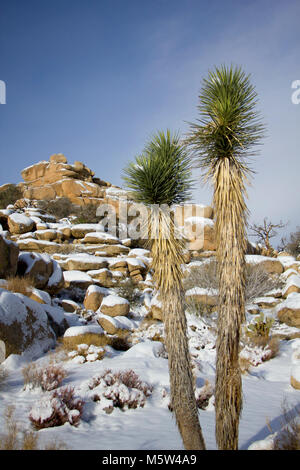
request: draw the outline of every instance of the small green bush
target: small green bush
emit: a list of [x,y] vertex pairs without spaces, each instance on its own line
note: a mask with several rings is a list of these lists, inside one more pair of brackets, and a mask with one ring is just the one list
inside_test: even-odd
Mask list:
[[274,322],[274,318],[264,318],[264,314],[262,312],[255,320],[255,322],[248,325],[247,329],[247,333],[250,338],[260,336],[258,337],[263,337],[268,338],[270,334],[270,330]]

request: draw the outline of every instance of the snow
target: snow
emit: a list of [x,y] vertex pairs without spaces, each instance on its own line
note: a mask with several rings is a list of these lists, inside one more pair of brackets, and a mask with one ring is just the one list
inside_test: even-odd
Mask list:
[[113,307],[117,305],[128,304],[129,304],[128,300],[124,298],[120,297],[116,295],[111,294],[107,296],[102,300],[101,306],[100,309],[102,306],[106,306]]
[[48,287],[56,286],[61,280],[63,276],[61,267],[59,265],[54,259],[52,259],[53,269],[53,271],[48,281]]
[[104,314],[99,310],[97,314],[97,319],[103,318],[104,319],[110,322],[115,328],[120,329],[131,330],[135,328],[136,327],[136,323],[128,318],[124,316],[116,316],[112,317]]
[[77,270],[72,270],[68,271],[64,271],[63,274],[63,275],[65,282],[70,283],[93,282],[93,279],[87,273]]
[[110,234],[106,232],[96,231],[98,232],[90,232],[86,234],[83,241],[84,241],[89,238],[93,237],[94,238],[98,238],[101,240],[110,240],[114,241],[119,242],[119,240],[117,237]]
[[89,295],[93,293],[100,293],[106,295],[110,294],[109,293],[109,289],[107,288],[95,285],[90,285],[92,286],[89,286],[86,292],[86,295]]
[[293,274],[289,276],[286,282],[285,288],[283,290],[283,295],[285,295],[286,291],[291,287],[293,286],[299,288],[300,291],[300,275],[298,274]]
[[45,304],[51,305],[51,299],[50,295],[46,292],[35,288],[31,288],[32,292],[37,297]]
[[128,196],[128,192],[127,191],[120,188],[112,187],[108,187],[110,188],[106,189],[106,196],[112,198],[117,198],[124,197],[126,198]]
[[275,307],[277,312],[282,309],[285,308],[300,310],[300,293],[292,293],[288,295],[288,296],[285,300]]
[[24,214],[18,213],[14,213],[9,216],[9,218],[10,220],[15,223],[21,225],[27,226],[31,226],[33,222],[33,220],[29,217],[25,216]]
[[300,384],[300,360],[299,363],[292,366],[291,372],[291,376]]
[[70,337],[82,335],[90,333],[99,334],[103,334],[104,332],[101,326],[99,325],[91,324],[93,325],[74,326],[67,329],[64,334],[64,337]]
[[247,264],[256,264],[260,263],[264,261],[269,261],[273,262],[278,261],[282,262],[282,258],[275,258],[259,255],[246,255],[245,258]]
[[192,288],[186,291],[186,296],[201,295],[218,295],[218,290],[210,288],[204,289],[206,288],[194,287],[196,288]]
[[[62,363],[68,374],[62,385],[74,387],[77,396],[85,401],[83,417],[76,428],[71,424],[77,412],[69,409],[69,421],[63,425],[38,431],[41,443],[52,440],[65,442],[69,449],[98,450],[133,449],[142,450],[183,449],[182,443],[174,417],[168,408],[170,397],[168,363],[165,345],[158,339],[164,336],[164,325],[159,321],[142,328],[142,321],[151,305],[161,306],[158,296],[152,289],[144,290],[141,298],[145,303],[130,313],[130,318],[124,316],[112,317],[102,314],[100,309],[88,319],[75,313],[67,313],[55,306],[61,299],[54,299],[52,306],[48,294],[34,290],[47,304],[41,305],[19,294],[13,294],[0,287],[0,321],[10,324],[18,317],[25,329],[27,307],[32,308],[45,322],[48,314],[58,325],[65,319],[69,327],[64,334],[64,338],[92,333],[103,335],[104,331],[96,320],[103,317],[119,329],[135,331],[131,336],[133,345],[126,351],[118,351],[109,346],[79,345],[76,350],[70,352]],[[243,388],[243,410],[240,422],[239,449],[244,450],[272,449],[275,434],[282,428],[283,402],[300,403],[300,391],[291,387],[291,375],[300,382],[300,339],[281,341],[278,355],[267,361],[268,349],[244,346],[240,355],[253,363],[248,372],[242,376]],[[10,372],[0,398],[0,428],[4,427],[4,413],[9,405],[14,404],[16,408],[16,418],[24,430],[30,430],[29,413],[35,418],[47,421],[55,406],[61,406],[48,392],[23,390],[22,368],[32,360],[38,365],[52,360],[52,354],[45,354],[43,348],[35,345],[28,356],[10,355],[2,364]],[[208,383],[208,388],[213,389],[215,379],[216,341],[216,325],[213,317],[199,317],[187,311],[187,332],[197,393]],[[152,387],[152,393],[145,397],[137,390],[120,383],[110,385],[103,380],[93,389],[88,388],[91,381],[106,373],[109,368],[112,374],[132,369],[141,379]],[[75,270],[62,272],[60,261],[54,261],[48,255],[31,255],[23,252],[20,256],[32,263],[40,256],[47,262],[53,261],[53,272],[48,285],[55,285],[63,277],[66,282],[95,282],[89,274],[105,272],[106,268],[85,272]],[[101,258],[91,255],[59,255],[62,267],[68,259],[96,261],[107,260],[109,266],[121,260],[143,268],[149,259],[149,250],[134,249],[126,256]],[[207,449],[216,449],[214,395],[206,409],[198,411]],[[286,307],[300,309],[300,293],[292,293],[285,300],[268,297],[255,298],[255,302],[273,303],[279,301],[279,306],[264,311],[274,318],[278,309]],[[102,305],[128,304],[127,300],[115,294],[115,290],[92,285],[87,289],[87,293],[100,292],[105,294]],[[113,407],[109,415],[104,409],[111,406],[112,398],[118,396],[125,401],[137,401],[137,409],[120,409]],[[299,334],[299,329],[274,322],[273,333]],[[186,295],[218,295],[216,290],[196,287],[187,291]],[[292,271],[289,278],[286,273],[281,277],[285,282],[285,289],[291,282],[299,284],[300,275]],[[246,260],[253,263],[276,259],[255,255],[247,255]],[[199,267],[210,260],[190,262],[186,269]],[[279,258],[285,267],[292,265],[295,260]],[[89,230],[95,234],[97,224],[89,224]],[[93,401],[92,396],[99,393],[101,401]],[[104,353],[103,359],[99,360],[99,353]],[[149,273],[146,280],[152,280]]]
[[184,220],[184,224],[189,223],[187,224],[196,225],[204,226],[207,225],[213,227],[214,225],[214,221],[208,218],[197,216],[193,216],[185,219]]

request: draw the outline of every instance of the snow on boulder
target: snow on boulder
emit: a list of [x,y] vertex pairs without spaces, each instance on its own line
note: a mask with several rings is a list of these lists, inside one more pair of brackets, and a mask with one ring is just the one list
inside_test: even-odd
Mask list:
[[278,320],[290,326],[300,328],[300,293],[291,293],[287,298],[276,307],[276,312]]
[[93,255],[81,253],[79,254],[74,254],[66,257],[60,264],[65,270],[74,270],[85,271],[101,269],[107,267],[108,264],[105,258],[103,259]]
[[19,256],[18,262],[17,273],[18,275],[30,278],[36,288],[41,289],[45,288],[53,271],[53,266],[52,261],[49,255],[40,253],[22,252]]
[[119,244],[120,240],[116,237],[108,233],[104,232],[92,232],[86,234],[83,240],[83,243],[98,244]]
[[77,224],[71,227],[71,235],[75,238],[84,238],[86,234],[93,232],[97,232],[99,231],[103,233],[104,229],[103,225],[99,224]]
[[87,310],[91,310],[95,312],[100,308],[103,298],[109,294],[109,292],[107,288],[102,287],[94,285],[90,285],[92,286],[89,286],[86,292],[84,300],[84,306]]
[[91,325],[73,326],[69,327],[65,332],[63,338],[63,342],[65,345],[74,347],[74,345],[89,342],[91,341],[91,336],[96,339],[104,335],[104,330],[100,325],[96,324],[89,324]]
[[45,291],[34,288],[33,289],[32,287],[31,292],[29,297],[37,302],[41,304],[44,304],[51,305],[51,299],[50,295],[46,292]]
[[48,280],[48,282],[46,287],[47,291],[51,294],[55,294],[63,287],[64,283],[64,279],[62,270],[56,260],[52,259],[52,273]]
[[285,287],[282,293],[282,297],[287,298],[289,294],[294,293],[292,292],[300,293],[300,275],[298,274],[292,274],[287,279]]
[[106,333],[111,334],[111,335],[116,334],[121,330],[133,330],[136,326],[135,322],[134,322],[126,317],[122,316],[117,316],[111,317],[113,316],[106,315],[99,313],[97,317],[97,320],[99,324],[104,330]]
[[272,274],[279,274],[283,273],[284,269],[282,262],[281,263],[282,259],[280,259],[280,261],[277,259],[265,256],[257,255],[247,255],[245,256],[246,264],[252,265],[255,264],[259,264],[267,273]]
[[25,233],[30,232],[34,229],[35,225],[35,222],[29,217],[23,214],[19,213],[14,213],[8,216],[8,223],[9,231],[13,234],[21,234]]
[[66,319],[65,318],[64,311],[62,308],[54,307],[50,305],[46,305],[45,304],[44,309],[48,317],[49,323],[56,335],[58,337],[62,336],[68,327],[68,324]]
[[55,345],[55,334],[49,323],[48,316],[45,310],[46,305],[42,305],[27,297],[21,294],[16,294],[0,289],[0,340],[4,342],[5,346],[5,353],[7,358],[11,354],[25,354],[32,359],[47,351]]
[[87,289],[90,285],[94,283],[93,279],[87,273],[76,270],[71,270],[73,271],[67,271],[63,272],[64,282],[64,286],[67,288],[74,287],[78,287],[83,289]]
[[99,311],[104,314],[112,317],[121,316],[126,316],[129,314],[130,306],[129,301],[126,299],[113,294],[106,296],[102,301]]

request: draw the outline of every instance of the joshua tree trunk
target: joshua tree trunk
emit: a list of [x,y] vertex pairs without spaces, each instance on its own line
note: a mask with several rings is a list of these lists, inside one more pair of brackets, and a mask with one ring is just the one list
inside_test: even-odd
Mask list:
[[154,274],[154,278],[157,287],[160,291],[162,301],[163,317],[165,329],[165,338],[168,355],[171,397],[171,406],[174,412],[178,428],[182,438],[185,449],[190,450],[205,450],[205,445],[199,421],[198,412],[195,396],[194,384],[187,335],[187,327],[184,306],[184,294],[182,283],[181,263],[183,263],[182,252],[183,242],[175,238],[173,221],[169,218],[166,219],[161,211],[158,218],[159,228],[158,239],[153,241],[152,250]]
[[181,290],[176,288],[170,292],[166,292],[162,303],[163,307],[164,315],[165,334],[166,346],[168,353],[171,396],[171,406],[174,411],[177,425],[181,435],[185,449],[190,450],[204,450],[205,446],[199,421],[195,395],[188,342],[186,332],[186,320],[183,305],[183,298]]
[[217,340],[216,389],[215,401],[216,409],[216,438],[219,449],[238,450],[238,439],[239,419],[242,406],[242,387],[239,363],[239,344],[241,324],[244,318],[245,256],[246,243],[245,238],[245,226],[246,208],[243,197],[244,190],[243,179],[239,169],[226,159],[222,159],[218,164],[214,172],[215,184],[214,200],[217,217],[216,222],[217,252],[219,277],[218,335]]

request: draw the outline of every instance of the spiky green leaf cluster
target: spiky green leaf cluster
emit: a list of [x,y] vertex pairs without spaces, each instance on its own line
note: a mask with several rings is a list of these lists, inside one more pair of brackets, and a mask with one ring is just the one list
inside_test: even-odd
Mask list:
[[194,151],[198,159],[199,166],[210,174],[219,160],[226,157],[245,174],[251,170],[244,158],[251,156],[250,148],[259,143],[264,133],[264,127],[261,121],[260,116],[256,109],[257,99],[257,94],[247,75],[238,67],[230,67],[222,66],[209,72],[208,78],[204,79],[199,96],[199,103],[198,108],[200,116],[196,123],[191,123],[191,129],[186,142]]
[[181,144],[178,135],[171,135],[169,130],[165,133],[159,132],[147,143],[142,154],[136,157],[135,161],[131,163],[125,168],[123,178],[127,187],[129,188],[131,195],[135,201],[146,204],[166,204],[171,205],[181,203],[191,198],[190,192],[192,187],[191,166],[191,162],[188,153]]

